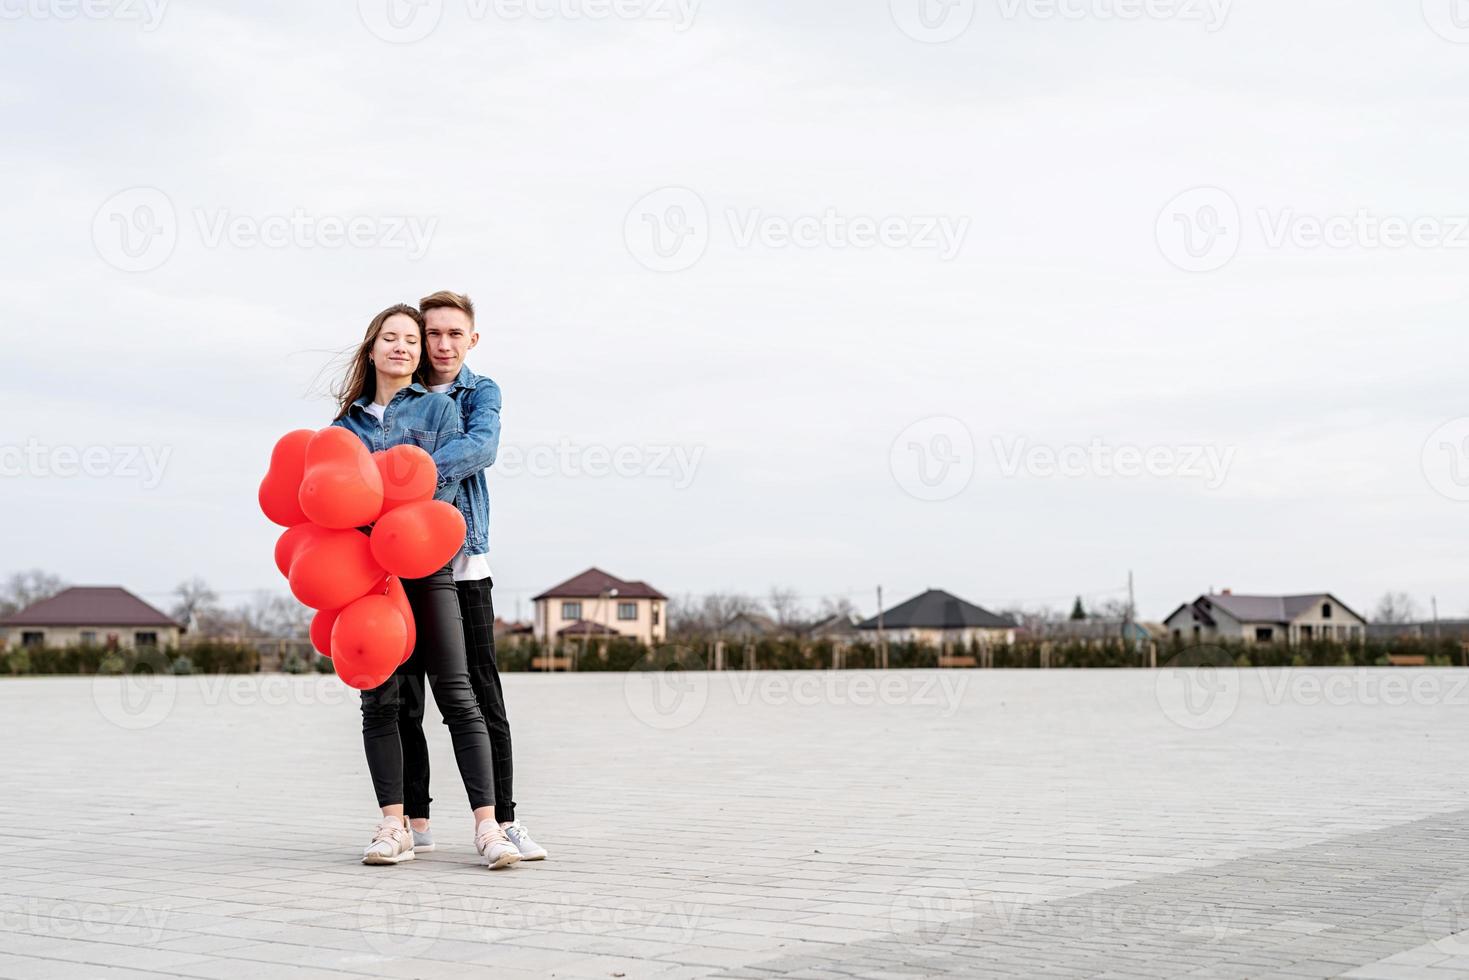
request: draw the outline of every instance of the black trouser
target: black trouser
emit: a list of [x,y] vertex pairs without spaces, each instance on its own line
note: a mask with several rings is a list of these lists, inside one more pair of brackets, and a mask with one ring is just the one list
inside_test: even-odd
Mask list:
[[[507,822],[515,820],[511,735],[496,658],[493,624],[492,579],[456,583],[461,609],[470,683],[487,727],[493,760],[497,822]],[[399,722],[404,758],[407,816],[415,818],[429,818],[431,798],[429,793],[430,769],[427,747],[423,732],[424,698],[403,700]]]
[[[403,582],[416,622],[417,639],[414,654],[383,685],[362,694],[363,738],[369,767],[380,807],[404,802],[405,740],[400,740],[399,718],[406,705],[417,703],[421,720],[425,677],[451,736],[460,773],[472,809],[495,805],[493,764],[489,738],[468,672],[458,593],[448,566],[427,577]],[[415,729],[419,743],[424,742],[420,724]]]

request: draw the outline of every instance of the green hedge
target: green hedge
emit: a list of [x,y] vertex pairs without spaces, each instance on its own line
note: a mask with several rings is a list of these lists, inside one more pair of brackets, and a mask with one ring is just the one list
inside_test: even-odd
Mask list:
[[164,673],[193,674],[253,673],[259,669],[260,657],[257,650],[247,645],[211,642],[195,644],[182,648],[141,648],[133,650],[111,650],[95,646],[82,646],[47,648],[12,648],[0,654],[0,674],[21,675],[82,675],[130,673],[151,670]]

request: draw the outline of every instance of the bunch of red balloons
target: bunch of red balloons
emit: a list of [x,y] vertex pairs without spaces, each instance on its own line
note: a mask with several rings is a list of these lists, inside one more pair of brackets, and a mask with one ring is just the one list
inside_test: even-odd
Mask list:
[[417,630],[401,580],[424,577],[443,567],[461,547],[467,530],[462,515],[453,505],[433,499],[438,473],[428,452],[406,444],[373,454],[347,428],[331,427],[318,431],[296,430],[278,440],[259,490],[260,508],[271,521],[287,528],[275,545],[275,561],[297,600],[317,611],[310,626],[311,642],[320,653],[332,659],[337,675],[351,687],[364,690],[380,686],[413,652]]

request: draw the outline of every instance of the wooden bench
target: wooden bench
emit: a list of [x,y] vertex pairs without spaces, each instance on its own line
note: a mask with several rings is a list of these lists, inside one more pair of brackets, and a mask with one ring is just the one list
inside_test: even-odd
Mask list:
[[972,655],[955,655],[941,654],[938,659],[938,667],[943,668],[973,668],[978,666],[977,658]]
[[571,664],[571,657],[564,655],[554,655],[552,656],[537,656],[532,658],[531,666],[533,671],[554,671],[558,670],[569,671]]
[[1421,667],[1426,665],[1427,658],[1426,655],[1416,654],[1389,654],[1389,662],[1391,666]]

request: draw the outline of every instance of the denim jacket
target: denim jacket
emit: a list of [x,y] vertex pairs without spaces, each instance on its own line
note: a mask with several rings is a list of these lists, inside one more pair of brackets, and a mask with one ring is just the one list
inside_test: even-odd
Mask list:
[[[353,431],[372,453],[403,444],[414,445],[433,455],[461,437],[460,418],[453,401],[444,395],[431,393],[417,382],[396,393],[387,405],[381,422],[365,408],[373,401],[370,396],[362,396],[350,405],[346,415],[331,424]],[[456,489],[453,484],[445,485],[442,474],[434,498],[455,503]]]
[[457,404],[462,421],[463,436],[437,448],[432,454],[439,471],[440,488],[458,486],[455,501],[466,522],[467,534],[464,554],[488,554],[489,501],[484,471],[496,462],[501,428],[500,418],[502,399],[499,386],[490,378],[476,375],[465,365],[447,393]]

